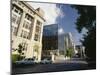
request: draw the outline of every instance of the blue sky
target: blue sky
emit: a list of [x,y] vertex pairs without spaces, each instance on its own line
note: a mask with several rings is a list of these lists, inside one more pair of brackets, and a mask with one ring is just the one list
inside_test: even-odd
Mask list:
[[59,17],[56,19],[58,23],[64,30],[64,32],[71,32],[74,40],[75,44],[81,44],[80,41],[81,37],[82,39],[82,34],[80,34],[77,32],[75,23],[78,16],[79,16],[77,12],[77,10],[73,9],[70,5],[66,4],[57,4],[57,8],[58,7],[62,10],[63,14],[63,18]]
[[40,7],[44,12],[45,16],[44,14],[44,19],[45,17],[46,21],[44,25],[57,24],[58,23],[61,28],[61,29],[58,30],[61,32],[63,32],[64,30],[65,33],[70,32],[72,33],[73,39],[76,45],[77,44],[81,44],[80,41],[81,37],[82,39],[82,34],[80,34],[77,32],[75,23],[78,16],[77,11],[78,10],[76,10],[69,6],[71,5],[67,4],[62,4],[48,3],[41,3],[35,2],[37,3],[31,2],[27,2],[35,9],[36,9]]

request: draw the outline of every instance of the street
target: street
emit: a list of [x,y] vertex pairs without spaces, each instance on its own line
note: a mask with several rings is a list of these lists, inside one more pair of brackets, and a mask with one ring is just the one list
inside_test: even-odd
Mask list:
[[26,66],[13,68],[12,71],[13,75],[18,74],[23,74],[26,73],[24,74],[31,73],[37,73],[50,72],[54,72],[65,71],[69,71],[80,70],[84,70],[91,69],[88,67],[88,63],[86,61],[78,59],[77,60],[73,59],[69,60],[65,61],[67,60],[60,60],[62,61],[59,60],[57,64],[57,62],[52,64],[41,64]]

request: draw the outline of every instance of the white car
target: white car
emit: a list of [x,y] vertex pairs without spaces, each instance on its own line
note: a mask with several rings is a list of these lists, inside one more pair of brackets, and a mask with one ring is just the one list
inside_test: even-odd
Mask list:
[[43,61],[42,59],[40,63],[43,64],[51,64],[52,62],[52,60],[44,59]]
[[16,61],[16,64],[36,64],[36,61],[35,60],[31,58],[26,58],[28,59],[19,60],[21,61]]

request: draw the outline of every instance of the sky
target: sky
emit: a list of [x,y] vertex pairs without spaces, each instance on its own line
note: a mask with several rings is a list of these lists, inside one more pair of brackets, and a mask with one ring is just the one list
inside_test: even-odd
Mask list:
[[35,9],[40,7],[44,12],[45,13],[44,17],[46,20],[45,25],[56,24],[58,24],[60,27],[58,31],[62,34],[62,33],[66,33],[71,32],[73,37],[74,42],[76,45],[81,44],[80,41],[81,37],[82,39],[82,34],[81,34],[77,32],[75,23],[78,16],[79,16],[77,12],[78,11],[74,9],[68,4],[62,4],[48,3],[41,3],[27,2]]

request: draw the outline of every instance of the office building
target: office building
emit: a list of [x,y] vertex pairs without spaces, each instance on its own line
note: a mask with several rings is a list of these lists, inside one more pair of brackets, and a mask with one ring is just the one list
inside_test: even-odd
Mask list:
[[[75,50],[75,45],[72,38],[72,34],[70,33],[65,33],[59,34],[59,25],[57,24],[52,24],[50,25],[45,25],[43,28],[43,36],[42,45],[43,43],[42,52],[42,59],[47,58],[53,59],[54,60],[59,57],[62,56],[64,57],[66,54],[66,50],[70,48],[74,50]],[[55,57],[57,58],[54,58]]]
[[64,34],[60,34],[58,37],[58,47],[59,53],[60,55],[64,55],[65,56],[67,51],[65,50],[72,49],[73,49],[73,53],[75,50],[75,46],[73,38],[71,33],[62,33]]
[[42,42],[43,44],[42,51],[43,49],[42,53],[42,57],[43,59],[46,58],[50,58],[51,60],[52,56],[52,55],[56,54],[58,50],[58,24],[52,24],[50,25],[45,25],[43,28],[43,38]]

